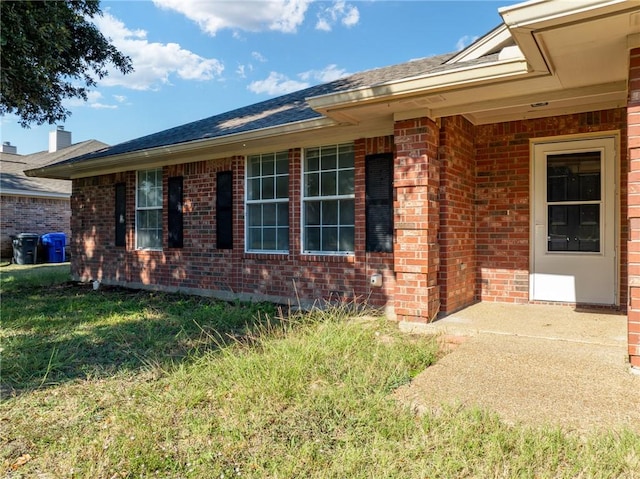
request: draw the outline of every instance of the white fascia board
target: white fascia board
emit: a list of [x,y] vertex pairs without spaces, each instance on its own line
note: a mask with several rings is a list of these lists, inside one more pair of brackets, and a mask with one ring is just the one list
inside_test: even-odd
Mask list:
[[306,98],[312,108],[324,114],[335,109],[347,108],[358,104],[392,100],[418,94],[422,95],[459,88],[465,85],[487,83],[530,74],[528,63],[524,58],[511,58],[511,59],[485,64],[468,66],[452,70],[394,81],[373,86],[359,88],[343,92]]
[[70,193],[43,192],[38,192],[29,190],[7,189],[0,190],[0,195],[7,196],[13,196],[28,197],[46,199],[70,199],[71,195]]
[[245,155],[244,147],[249,143],[253,143],[279,136],[283,136],[304,131],[310,131],[336,125],[334,120],[327,118],[318,118],[310,120],[304,120],[274,127],[270,127],[219,137],[199,140],[136,151],[74,163],[54,165],[24,171],[27,176],[60,179],[74,179],[131,170],[135,170],[166,166],[172,164],[188,163],[217,158],[215,150],[223,150],[224,156]]
[[477,59],[494,51],[512,40],[512,37],[506,25],[503,24],[493,30],[464,49],[446,62],[444,64],[454,64],[466,61]]
[[571,21],[593,16],[596,11],[598,15],[609,14],[632,8],[634,3],[637,9],[637,0],[581,0],[577,1],[547,0],[532,0],[520,4],[499,8],[499,13],[510,30],[521,28],[532,28],[539,29],[567,22],[567,17],[571,17]]

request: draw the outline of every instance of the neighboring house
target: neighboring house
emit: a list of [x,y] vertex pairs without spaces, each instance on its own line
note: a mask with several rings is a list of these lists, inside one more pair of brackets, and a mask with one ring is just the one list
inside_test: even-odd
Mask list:
[[28,177],[24,174],[24,170],[43,166],[104,148],[107,144],[91,140],[71,145],[71,133],[60,128],[50,133],[49,150],[27,155],[19,155],[15,146],[5,142],[0,153],[0,253],[3,258],[12,257],[12,237],[21,233],[29,233],[42,234],[54,232],[64,232],[69,239],[71,232],[70,224],[71,210],[70,204],[71,190],[71,181],[65,180]]
[[500,9],[504,23],[461,52],[373,70],[110,147],[105,150],[29,171],[28,175],[73,180],[72,213],[72,272],[78,280],[100,279],[105,283],[214,296],[310,304],[320,300],[359,297],[385,309],[400,321],[427,322],[478,301],[560,303],[628,311],[630,364],[640,368],[640,5],[635,1],[583,0],[579,2],[532,1]]

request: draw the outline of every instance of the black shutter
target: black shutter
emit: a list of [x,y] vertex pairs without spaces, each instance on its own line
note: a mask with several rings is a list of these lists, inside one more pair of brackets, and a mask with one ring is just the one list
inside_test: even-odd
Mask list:
[[168,244],[169,248],[183,248],[183,176],[171,177],[168,180]]
[[216,217],[217,249],[232,249],[233,245],[232,216],[232,171],[226,171],[217,173],[216,202]]
[[392,154],[368,155],[365,160],[366,214],[366,251],[373,252],[392,252],[393,248],[393,159]]
[[117,183],[115,186],[115,246],[121,247],[126,245],[126,183]]

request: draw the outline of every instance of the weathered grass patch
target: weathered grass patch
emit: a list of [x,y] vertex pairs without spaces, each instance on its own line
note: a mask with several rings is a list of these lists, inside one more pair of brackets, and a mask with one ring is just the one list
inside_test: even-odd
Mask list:
[[[199,299],[114,291],[54,294],[31,313],[20,312],[25,303],[12,308],[7,336],[31,333],[39,328],[47,334],[39,340],[78,345],[74,353],[49,372],[57,378],[39,385],[45,366],[37,374],[18,376],[14,386],[17,395],[0,403],[1,430],[0,451],[7,477],[162,478],[274,477],[353,478],[498,477],[601,477],[632,478],[640,475],[640,438],[629,433],[603,434],[583,438],[554,430],[540,430],[509,426],[485,411],[450,408],[440,413],[419,416],[391,399],[390,391],[407,382],[437,358],[437,345],[431,338],[406,336],[382,319],[352,320],[349,307],[275,319],[271,307],[220,304]],[[79,373],[90,359],[83,347],[99,355],[101,367],[92,374]],[[84,312],[70,318],[69,294]],[[39,315],[45,308],[53,323],[42,323]],[[76,339],[92,335],[103,341],[97,343]],[[46,356],[50,343],[36,354]],[[31,294],[17,289],[18,297]],[[26,353],[10,352],[17,359]],[[132,333],[124,326],[136,325]]]

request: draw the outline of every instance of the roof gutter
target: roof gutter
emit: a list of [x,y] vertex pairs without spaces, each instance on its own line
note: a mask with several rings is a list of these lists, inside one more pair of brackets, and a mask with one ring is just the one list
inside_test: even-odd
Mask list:
[[408,97],[428,94],[462,88],[471,84],[476,85],[496,82],[515,77],[529,75],[530,71],[528,63],[521,55],[517,57],[501,60],[488,64],[465,65],[460,68],[418,76],[338,93],[324,95],[308,98],[307,101],[313,109],[330,116],[332,111],[349,108],[353,106],[408,98]]
[[68,180],[135,169],[144,169],[164,166],[170,164],[176,164],[221,158],[239,154],[250,154],[253,150],[269,140],[287,135],[310,131],[337,125],[336,121],[328,118],[317,118],[278,126],[254,130],[220,137],[189,141],[181,143],[141,150],[79,162],[65,162],[23,171],[26,176]]
[[70,199],[71,195],[70,193],[41,192],[38,192],[30,190],[8,189],[2,189],[0,192],[1,195],[14,196],[29,197],[47,199]]

